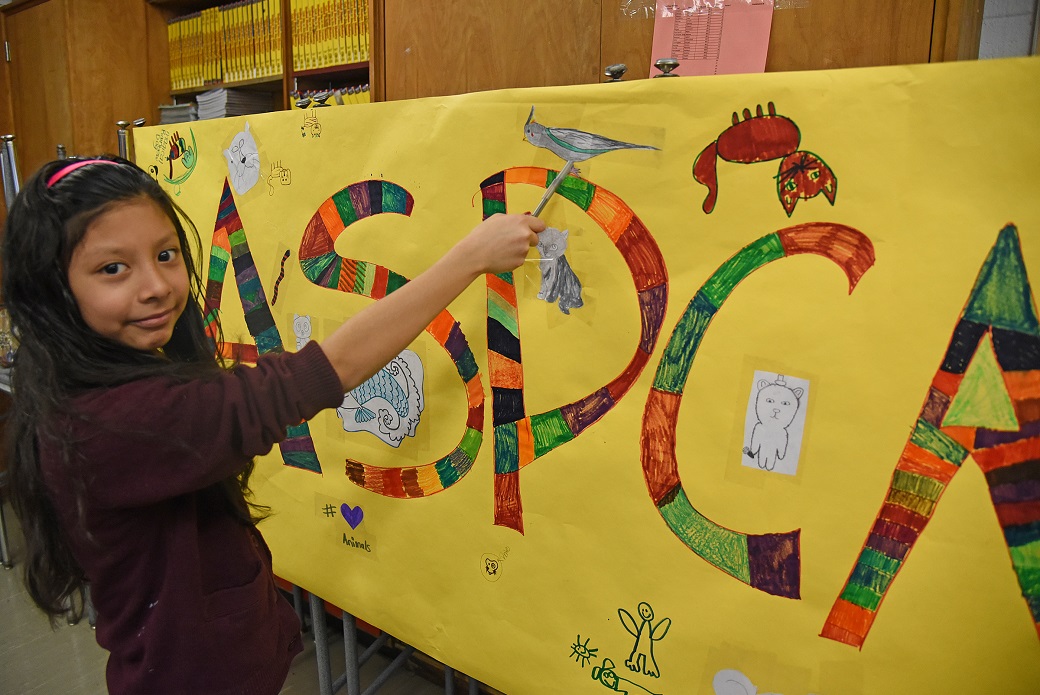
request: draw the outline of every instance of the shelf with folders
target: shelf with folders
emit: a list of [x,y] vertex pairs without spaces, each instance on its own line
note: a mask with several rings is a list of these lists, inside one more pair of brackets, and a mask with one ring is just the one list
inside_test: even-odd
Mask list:
[[169,20],[167,27],[170,69],[171,93],[177,95],[196,93],[215,87],[268,85],[277,92],[282,76],[283,29],[281,0],[241,0],[230,4],[207,8]]
[[291,24],[292,63],[294,75],[312,71],[333,68],[347,72],[358,69],[367,70],[370,56],[369,0],[290,0]]

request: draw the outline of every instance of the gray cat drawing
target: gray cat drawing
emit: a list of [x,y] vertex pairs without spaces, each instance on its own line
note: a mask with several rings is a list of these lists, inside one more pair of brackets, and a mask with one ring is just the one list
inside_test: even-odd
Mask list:
[[759,381],[755,409],[758,420],[753,429],[750,447],[744,449],[745,455],[755,459],[758,466],[763,469],[772,471],[778,462],[786,457],[789,439],[787,428],[793,421],[798,411],[804,390],[800,387],[790,388],[781,374],[774,383],[763,379]]
[[539,234],[538,250],[541,257],[539,267],[542,276],[540,288],[537,297],[551,303],[557,302],[561,312],[569,315],[571,309],[582,307],[584,303],[581,297],[582,284],[569,264],[564,254],[567,247],[568,231],[550,227]]

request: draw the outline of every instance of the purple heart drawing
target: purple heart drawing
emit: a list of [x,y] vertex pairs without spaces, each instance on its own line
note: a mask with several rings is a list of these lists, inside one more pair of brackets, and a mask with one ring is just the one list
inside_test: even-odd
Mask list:
[[343,503],[340,508],[341,514],[345,521],[349,524],[352,529],[356,529],[362,521],[364,514],[362,508],[359,506],[352,508],[349,504]]

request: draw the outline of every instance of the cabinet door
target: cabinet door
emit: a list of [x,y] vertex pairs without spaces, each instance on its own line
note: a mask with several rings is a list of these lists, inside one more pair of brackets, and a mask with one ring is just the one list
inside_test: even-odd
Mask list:
[[413,0],[384,0],[384,37],[383,74],[386,100],[455,94],[500,88],[574,84],[598,82],[602,73],[600,40],[601,0],[498,0],[494,2],[417,2]]
[[929,61],[933,26],[934,0],[776,0],[773,14],[766,70],[771,71],[842,68],[902,64],[925,63]]
[[73,145],[72,111],[69,87],[69,62],[66,19],[63,3],[59,0],[45,2],[11,10],[5,16],[6,37],[10,45],[11,59],[9,66],[11,98],[18,169],[22,182],[42,164],[55,158],[57,144]]
[[605,80],[604,69],[609,65],[623,63],[628,67],[624,76],[625,80],[646,78],[651,71],[651,48],[655,17],[655,4],[649,0],[634,0],[630,2],[625,1],[603,2],[601,30],[602,54],[602,64],[598,75],[599,81]]

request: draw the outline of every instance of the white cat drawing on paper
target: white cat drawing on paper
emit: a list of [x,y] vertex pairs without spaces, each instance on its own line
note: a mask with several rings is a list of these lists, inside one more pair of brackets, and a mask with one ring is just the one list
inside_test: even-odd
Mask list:
[[746,456],[754,458],[759,468],[771,471],[775,468],[777,462],[783,460],[787,452],[789,438],[787,428],[793,421],[798,411],[804,390],[800,387],[792,388],[788,387],[783,376],[778,374],[776,382],[772,382],[762,379],[758,382],[759,389],[755,404],[755,411],[758,421],[753,427],[750,447],[743,449]]
[[566,250],[569,231],[550,227],[538,235],[539,240],[537,246],[540,256],[539,267],[542,276],[540,288],[537,297],[551,303],[558,302],[558,307],[562,313],[569,315],[570,309],[582,307],[584,303],[581,297],[582,284],[569,264],[564,254]]
[[253,187],[259,180],[261,175],[260,158],[257,144],[250,131],[250,127],[247,121],[244,129],[234,136],[231,144],[223,153],[227,163],[231,183],[236,193],[240,195],[245,193]]
[[370,379],[348,393],[337,411],[345,431],[350,432],[366,431],[376,436],[392,447],[399,447],[405,436],[414,437],[424,406],[424,395],[423,391],[424,369],[417,353],[405,349],[397,357]]
[[298,351],[304,347],[310,339],[312,330],[311,327],[311,317],[308,315],[301,315],[293,314],[293,331],[296,337],[296,349]]

